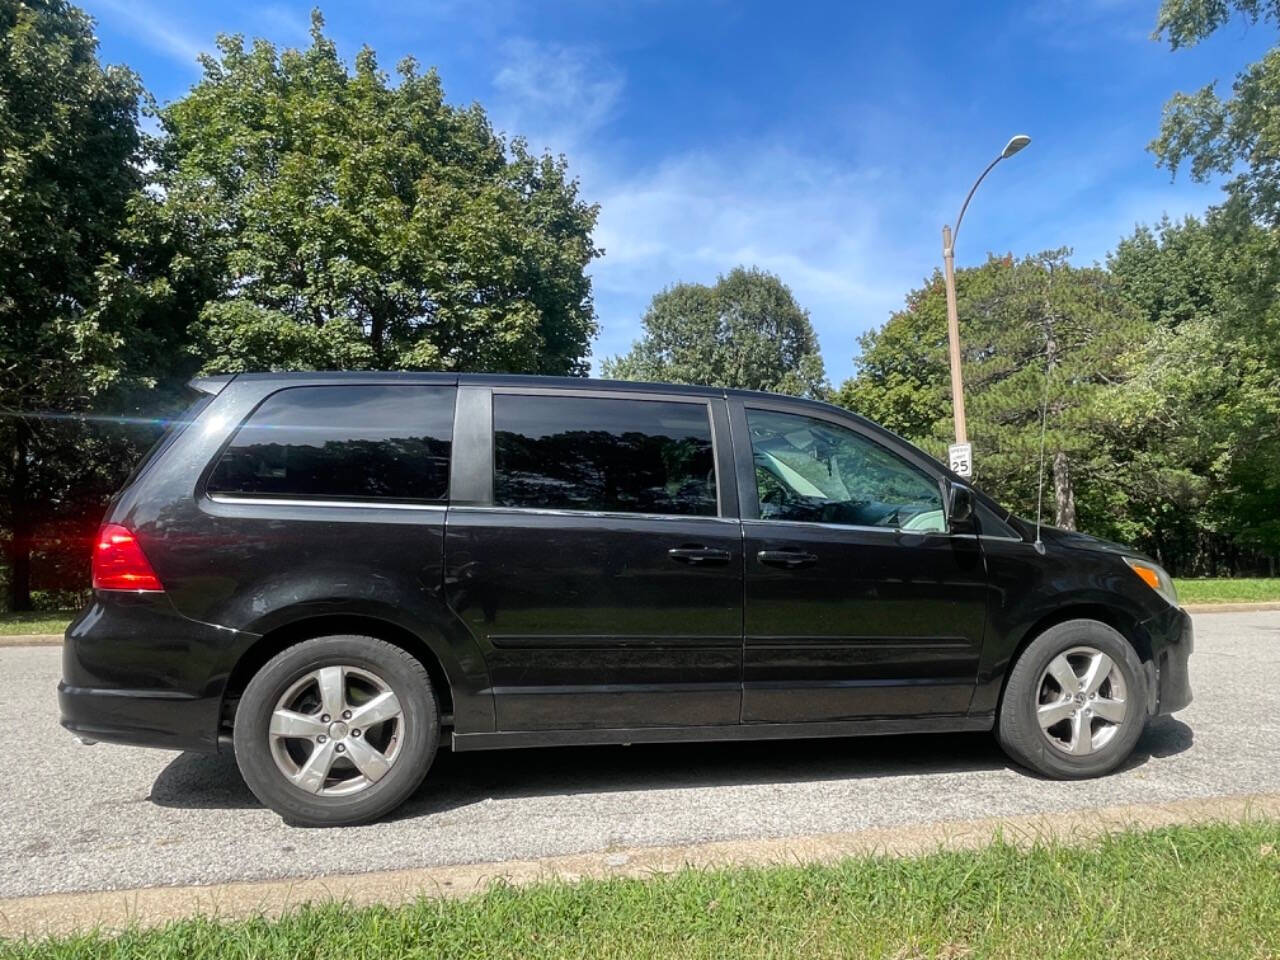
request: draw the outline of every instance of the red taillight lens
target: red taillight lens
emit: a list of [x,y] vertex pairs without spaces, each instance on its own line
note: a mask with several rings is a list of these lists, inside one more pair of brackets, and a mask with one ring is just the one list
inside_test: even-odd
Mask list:
[[116,524],[106,524],[100,529],[93,556],[92,571],[92,583],[95,590],[163,591],[163,587],[133,534],[124,526]]

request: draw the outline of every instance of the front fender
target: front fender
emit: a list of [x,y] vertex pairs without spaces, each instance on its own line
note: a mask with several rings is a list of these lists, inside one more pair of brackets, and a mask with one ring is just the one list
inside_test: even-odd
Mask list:
[[1136,577],[1119,556],[1072,550],[1051,544],[1045,554],[1038,553],[1030,542],[983,540],[988,569],[989,599],[987,624],[977,684],[970,708],[971,715],[991,715],[997,709],[1005,678],[1020,650],[1050,624],[1077,617],[1097,619],[1115,626],[1135,644],[1142,658],[1151,658],[1151,640],[1146,625],[1168,605]]

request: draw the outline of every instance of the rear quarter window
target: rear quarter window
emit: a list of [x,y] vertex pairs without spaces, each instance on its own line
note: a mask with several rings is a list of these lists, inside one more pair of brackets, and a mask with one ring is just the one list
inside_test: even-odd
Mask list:
[[194,422],[214,398],[213,395],[201,393],[177,416],[159,422],[161,432],[127,476],[120,489],[126,489],[137,481],[152,463],[156,462],[162,453],[176,441],[190,424]]
[[362,384],[286,388],[267,397],[239,428],[218,459],[206,486],[207,493],[234,496],[410,502],[435,502],[447,499],[455,390],[452,386]]

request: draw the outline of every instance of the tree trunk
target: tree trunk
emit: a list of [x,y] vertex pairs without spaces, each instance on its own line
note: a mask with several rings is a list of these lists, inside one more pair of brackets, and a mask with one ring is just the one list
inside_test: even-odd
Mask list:
[[31,557],[32,535],[29,504],[29,458],[30,428],[24,419],[16,420],[16,432],[11,465],[11,484],[8,494],[11,522],[10,537],[5,546],[5,554],[9,571],[9,609],[13,611],[28,611],[32,609],[31,592]]
[[1076,530],[1076,510],[1069,464],[1066,454],[1060,451],[1054,455],[1053,469],[1054,494],[1056,507],[1055,518],[1055,525],[1063,529]]
[[370,318],[370,343],[374,352],[376,369],[386,369],[388,365],[384,356],[384,343],[386,326],[385,318],[380,310],[372,310]]

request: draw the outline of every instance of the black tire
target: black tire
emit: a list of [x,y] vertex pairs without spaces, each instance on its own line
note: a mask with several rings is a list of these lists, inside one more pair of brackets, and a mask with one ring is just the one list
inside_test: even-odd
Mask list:
[[[999,713],[996,735],[1003,749],[1014,761],[1053,779],[1081,779],[1101,776],[1127,760],[1145,726],[1147,697],[1146,677],[1133,646],[1112,627],[1094,620],[1080,619],[1062,622],[1046,630],[1026,647],[1010,671]],[[1041,706],[1042,680],[1051,663],[1062,654],[1084,647],[1106,654],[1120,674],[1124,687],[1124,716],[1104,743],[1088,754],[1076,756],[1054,744],[1068,735],[1074,719],[1068,719],[1052,733],[1042,729],[1037,713]],[[1096,722],[1101,730],[1105,722],[1089,713],[1089,730]],[[1069,705],[1068,710],[1092,706],[1087,702]]]
[[[437,702],[427,671],[415,657],[395,646],[372,637],[344,635],[313,638],[284,650],[263,666],[247,685],[235,715],[233,738],[237,764],[252,793],[289,823],[300,826],[334,826],[360,824],[375,820],[394,810],[420,786],[434,758],[439,740],[439,716]],[[397,752],[384,775],[349,795],[328,796],[307,791],[292,782],[278,765],[270,737],[271,718],[279,700],[308,673],[330,666],[351,666],[380,678],[400,703]]]

